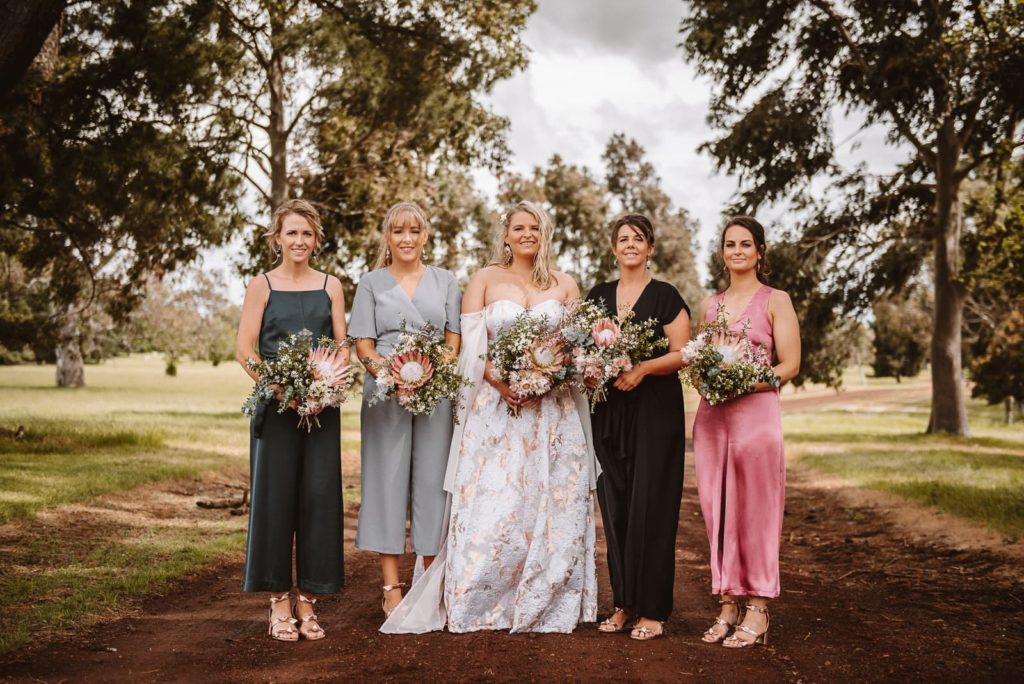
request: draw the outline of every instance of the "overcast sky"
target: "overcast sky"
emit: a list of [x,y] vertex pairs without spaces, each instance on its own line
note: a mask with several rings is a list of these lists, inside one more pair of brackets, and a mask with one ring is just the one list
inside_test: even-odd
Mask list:
[[[679,27],[687,5],[681,0],[539,0],[524,37],[530,51],[530,65],[515,77],[498,85],[489,99],[495,111],[511,121],[510,145],[515,155],[508,165],[520,173],[527,173],[557,153],[570,163],[583,164],[603,176],[601,154],[611,134],[621,132],[639,141],[662,180],[662,186],[678,207],[685,208],[699,223],[697,264],[703,269],[706,248],[719,229],[724,209],[737,188],[736,179],[715,170],[710,156],[697,152],[698,147],[718,134],[705,123],[713,83],[697,75],[679,47]],[[863,162],[876,172],[889,172],[906,152],[886,143],[881,128],[862,129],[862,116],[839,113],[833,120],[838,162],[848,167]],[[789,229],[789,217],[782,208],[765,207],[758,214],[771,237]],[[485,191],[494,192],[494,179],[480,175],[477,182]]]
[[[705,245],[717,228],[723,208],[735,189],[735,180],[715,172],[709,156],[697,153],[697,147],[713,135],[705,121],[711,83],[699,78],[683,58],[678,30],[684,6],[681,0],[539,0],[537,12],[531,18],[524,38],[530,49],[529,68],[497,86],[490,99],[493,109],[511,121],[510,145],[515,155],[508,165],[523,174],[558,153],[568,162],[589,166],[598,176],[603,175],[602,152],[611,135],[620,131],[637,140],[644,148],[662,180],[662,186],[677,206],[687,209],[700,224],[699,245]],[[493,192],[493,179],[479,178],[482,189]]]

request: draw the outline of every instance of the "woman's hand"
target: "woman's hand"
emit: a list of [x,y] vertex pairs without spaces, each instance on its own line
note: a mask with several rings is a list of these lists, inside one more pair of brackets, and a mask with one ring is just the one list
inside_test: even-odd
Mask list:
[[527,404],[526,400],[511,390],[508,384],[504,381],[489,379],[490,384],[498,391],[502,399],[510,409],[517,410]]
[[629,371],[618,376],[612,385],[622,391],[631,391],[637,387],[647,375],[645,364],[646,363],[642,361],[635,366]]

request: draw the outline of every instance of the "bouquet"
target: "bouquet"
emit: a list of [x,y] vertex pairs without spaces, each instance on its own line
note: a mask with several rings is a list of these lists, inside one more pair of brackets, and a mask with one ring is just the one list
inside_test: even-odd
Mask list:
[[[512,391],[521,397],[539,397],[570,381],[572,376],[571,347],[559,328],[552,328],[546,318],[532,315],[530,311],[524,311],[507,327],[503,328],[489,347],[486,357],[491,361],[493,376],[507,383]],[[519,410],[508,407],[509,415],[519,416]]]
[[717,405],[751,392],[757,382],[765,382],[777,389],[781,384],[771,368],[771,360],[765,348],[753,343],[748,339],[749,319],[745,321],[740,334],[733,333],[725,316],[724,304],[718,304],[714,321],[701,326],[699,334],[686,345],[680,352],[686,366],[680,373],[684,382],[698,390],[710,405]]
[[592,411],[597,403],[606,399],[606,384],[623,373],[632,369],[635,364],[652,356],[657,349],[667,347],[667,340],[655,334],[656,321],[649,319],[642,322],[635,321],[632,309],[621,316],[609,317],[603,305],[585,299],[574,307],[563,322],[562,333],[572,346],[571,359],[574,370],[573,385],[589,399]]
[[277,398],[279,402],[278,414],[290,408],[296,410],[299,415],[298,426],[311,430],[314,425],[319,426],[318,414],[328,407],[337,407],[345,402],[353,380],[352,367],[347,363],[348,347],[337,343],[332,339],[322,336],[314,347],[312,332],[304,329],[281,342],[276,358],[260,361],[248,358],[246,365],[260,377],[241,410],[245,414],[253,417],[259,404]]
[[366,366],[376,371],[376,391],[367,402],[372,405],[393,396],[401,406],[413,414],[422,415],[430,414],[444,398],[452,400],[453,419],[457,422],[458,400],[462,387],[473,384],[458,373],[453,349],[443,342],[443,337],[437,327],[430,323],[413,332],[408,331],[403,320],[397,347],[379,365],[367,357],[362,360]]

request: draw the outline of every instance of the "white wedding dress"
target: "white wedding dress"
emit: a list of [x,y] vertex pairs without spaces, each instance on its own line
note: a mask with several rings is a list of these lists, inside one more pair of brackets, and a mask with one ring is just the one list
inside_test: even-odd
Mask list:
[[[475,383],[465,398],[450,453],[445,488],[450,494],[446,540],[430,569],[418,577],[406,597],[380,629],[386,633],[417,633],[441,629],[447,624],[449,631],[506,630],[513,632],[571,632],[578,623],[596,621],[596,570],[593,489],[598,475],[590,437],[589,411],[585,400],[563,388],[549,393],[535,406],[523,408],[519,417],[509,416],[500,395],[482,376],[486,343],[525,310],[518,303],[499,299],[477,314],[462,315],[463,347],[459,363],[460,371]],[[545,316],[554,326],[566,312],[558,300],[546,300],[529,309],[532,315]]]

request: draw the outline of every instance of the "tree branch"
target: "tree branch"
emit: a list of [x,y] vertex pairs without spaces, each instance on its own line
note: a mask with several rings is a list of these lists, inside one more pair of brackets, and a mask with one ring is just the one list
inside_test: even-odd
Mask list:
[[[844,19],[827,0],[812,0],[812,4],[825,14],[839,33],[854,59],[866,75],[873,71],[864,56],[859,46],[847,28]],[[908,122],[893,107],[885,107],[884,111],[891,117],[901,135],[914,146],[928,164],[934,168],[937,162],[936,154],[922,142],[914,132]]]

